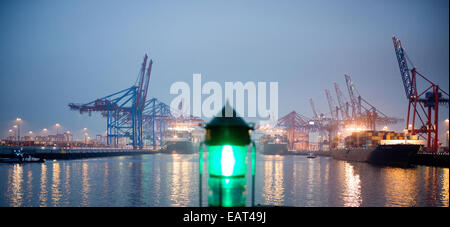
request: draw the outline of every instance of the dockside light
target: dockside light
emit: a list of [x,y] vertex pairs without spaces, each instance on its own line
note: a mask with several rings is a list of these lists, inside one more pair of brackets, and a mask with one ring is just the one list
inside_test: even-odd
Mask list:
[[[208,202],[209,206],[222,207],[240,207],[245,206],[246,197],[245,193],[246,189],[247,153],[247,145],[252,144],[251,172],[252,174],[252,206],[254,206],[255,160],[255,145],[250,138],[250,132],[254,127],[248,125],[242,118],[238,117],[235,111],[227,104],[222,110],[217,117],[213,118],[205,127],[206,131],[204,144],[207,146],[208,154],[208,181],[209,191]],[[200,147],[200,163],[199,194],[200,206],[202,206],[202,186],[203,164],[203,143]],[[229,118],[225,113],[231,111]]]

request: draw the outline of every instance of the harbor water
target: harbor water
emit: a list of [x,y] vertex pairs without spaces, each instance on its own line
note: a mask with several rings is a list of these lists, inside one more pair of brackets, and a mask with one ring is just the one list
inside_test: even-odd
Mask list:
[[[72,160],[49,160],[44,163],[0,164],[0,206],[78,206],[155,206],[159,207],[182,206],[199,206],[198,188],[199,184],[198,170],[199,170],[198,154],[148,154],[146,155],[110,157]],[[449,169],[429,166],[417,166],[410,168],[386,167],[373,165],[366,163],[335,160],[330,157],[319,157],[312,159],[300,155],[294,156],[258,155],[256,165],[255,204],[271,206],[286,206],[307,207],[328,206],[335,207],[358,206],[449,206]],[[203,205],[207,206],[207,183],[203,183]],[[250,193],[251,178],[247,177],[247,192]],[[247,196],[247,205],[250,205],[250,196]],[[203,181],[208,181],[205,175]]]

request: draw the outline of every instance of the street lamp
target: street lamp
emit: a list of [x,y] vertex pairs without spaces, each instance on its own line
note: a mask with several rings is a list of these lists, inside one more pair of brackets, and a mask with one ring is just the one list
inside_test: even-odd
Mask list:
[[87,143],[87,134],[88,136],[87,132],[87,128],[83,128],[85,139],[85,143]]
[[18,141],[20,144],[20,124],[22,121],[22,119],[20,118],[16,118],[18,133]]
[[[11,138],[11,136],[14,136],[13,131],[14,130],[10,129],[8,130],[9,134],[9,138]],[[8,138],[8,140],[9,140],[9,139]]]
[[85,139],[85,145],[87,142],[88,133],[84,133]]
[[66,131],[65,134],[65,135],[67,138],[67,142],[70,142],[70,135],[71,137],[70,131]]
[[58,123],[55,124],[56,130],[57,130],[56,135],[58,135],[58,130],[60,126],[60,124]]
[[[18,125],[15,125],[12,127],[16,129],[16,135],[18,135],[18,129]],[[19,137],[20,136],[17,136],[17,141],[19,144],[19,139],[18,141]]]
[[[246,196],[245,196],[247,163],[247,145],[252,144],[252,160],[251,164],[252,182],[252,207],[254,204],[255,171],[255,145],[250,138],[250,130],[254,129],[246,123],[243,119],[237,116],[235,111],[227,104],[221,111],[223,117],[214,117],[206,126],[205,143],[208,148],[208,174],[209,172],[208,184],[210,191],[208,199],[209,206],[222,207],[228,207],[245,206]],[[203,159],[203,142],[200,147],[200,184],[199,193],[200,207],[202,204],[202,189]],[[233,111],[233,117],[226,117],[225,112],[228,108]]]

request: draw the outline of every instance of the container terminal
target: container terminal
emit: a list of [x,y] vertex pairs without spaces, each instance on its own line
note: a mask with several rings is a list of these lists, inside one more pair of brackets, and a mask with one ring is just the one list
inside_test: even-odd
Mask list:
[[[391,117],[382,112],[361,95],[348,74],[344,75],[348,101],[336,81],[333,86],[337,100],[337,105],[329,89],[324,89],[329,109],[329,113],[320,113],[316,110],[313,99],[309,99],[313,116],[307,117],[294,110],[270,124],[258,124],[252,134],[258,145],[258,151],[265,155],[306,155],[311,154],[328,156],[342,160],[370,162],[376,164],[408,164],[449,166],[448,135],[448,119],[444,120],[447,127],[447,141],[443,142],[438,139],[438,114],[439,106],[448,105],[448,93],[422,75],[416,67],[409,68],[407,55],[399,39],[393,35],[394,52],[397,59],[406,96],[406,119]],[[190,154],[198,152],[204,133],[204,122],[200,117],[180,115],[181,105],[176,111],[156,98],[147,99],[148,88],[152,69],[153,61],[145,55],[135,84],[120,91],[82,103],[69,103],[68,108],[90,116],[94,113],[98,113],[106,119],[106,134],[91,138],[85,132],[85,141],[74,141],[70,131],[49,135],[31,136],[20,136],[20,127],[21,119],[17,118],[13,129],[9,130],[10,136],[0,144],[0,157],[8,157],[19,151],[39,158],[54,159],[66,159],[160,153],[185,153]],[[389,131],[388,126],[402,123],[406,126],[402,132]],[[318,134],[318,142],[311,142],[311,133]]]

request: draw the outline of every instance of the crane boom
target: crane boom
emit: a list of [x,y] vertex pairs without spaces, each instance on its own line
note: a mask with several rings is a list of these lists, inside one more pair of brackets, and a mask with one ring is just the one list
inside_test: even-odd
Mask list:
[[329,89],[325,89],[325,91],[326,95],[330,110],[331,116],[331,117],[333,120],[337,120],[338,118],[337,113],[335,109],[336,106],[329,91],[327,90]]
[[312,108],[313,114],[315,119],[319,119],[319,116],[315,108],[315,106],[312,98],[310,98],[310,104]]
[[[352,107],[352,117],[355,118],[356,118],[361,115],[361,97],[358,93],[354,85],[351,80],[350,76],[344,74],[349,95]],[[357,97],[355,94],[356,92],[358,95]]]
[[338,101],[338,102],[341,112],[343,120],[348,119],[349,119],[348,109],[345,102],[344,97],[342,92],[337,84],[338,83],[334,83],[334,85]]
[[142,102],[142,96],[141,98],[143,84],[144,80],[145,69],[148,56],[145,53],[144,59],[142,64],[141,69],[138,76],[139,80],[138,85],[138,91],[135,106],[135,108],[137,108],[139,107],[141,102]]
[[145,106],[147,94],[149,82],[150,80],[151,73],[153,61],[152,62],[151,58],[146,72],[145,79],[145,84],[143,93],[142,97],[141,108],[143,110]]
[[408,67],[404,49],[402,46],[401,41],[394,36],[392,38],[397,59],[399,66],[400,71],[407,99],[411,99],[414,98],[415,91],[415,87],[412,83],[412,80],[410,75],[410,71]]

